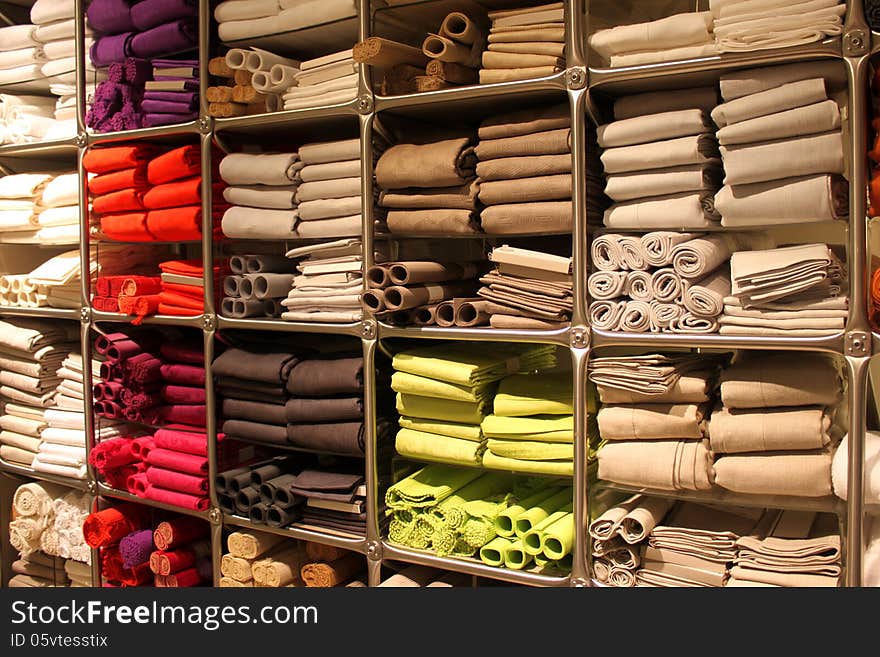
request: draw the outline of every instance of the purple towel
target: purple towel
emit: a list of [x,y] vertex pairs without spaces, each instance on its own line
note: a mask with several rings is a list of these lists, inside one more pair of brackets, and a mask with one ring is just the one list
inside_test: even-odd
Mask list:
[[[182,80],[182,89],[187,90],[191,93],[197,93],[199,89],[199,80]],[[152,89],[153,90],[147,89],[147,91],[154,92],[158,90]]]
[[194,111],[187,114],[150,113],[143,115],[143,123],[144,127],[152,127],[171,124],[188,122],[194,119],[199,115]]
[[149,58],[168,53],[180,52],[191,49],[197,44],[198,30],[196,23],[188,18],[182,20],[166,23],[136,35],[131,39],[130,54],[135,56]]
[[93,0],[86,12],[89,26],[101,34],[118,34],[136,30],[131,18],[131,3],[127,0]]
[[199,61],[197,60],[163,59],[153,59],[152,62],[153,66],[157,68],[167,68],[186,67],[199,68]]
[[154,549],[153,538],[153,531],[148,529],[133,532],[122,538],[119,544],[119,550],[125,568],[133,568],[148,561],[151,553]]
[[190,110],[197,104],[197,94],[190,91],[145,91],[144,96],[144,100],[160,100],[186,104]]
[[148,115],[153,114],[188,114],[192,113],[193,109],[190,103],[182,103],[162,100],[150,99],[145,98],[141,104],[141,110]]
[[123,70],[124,80],[130,84],[139,86],[143,86],[145,82],[152,79],[152,66],[150,60],[128,57],[122,66]]
[[194,0],[143,0],[131,7],[131,20],[137,30],[144,31],[162,24],[182,18],[195,17],[198,13],[198,3]]
[[103,36],[97,39],[93,44],[90,50],[90,56],[91,60],[96,67],[105,67],[115,62],[124,62],[127,56],[131,54],[130,50],[134,35],[132,32],[120,34]]

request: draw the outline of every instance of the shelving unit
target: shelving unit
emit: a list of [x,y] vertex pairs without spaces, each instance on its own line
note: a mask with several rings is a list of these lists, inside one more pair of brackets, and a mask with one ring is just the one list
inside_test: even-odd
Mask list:
[[[594,349],[607,347],[669,349],[757,349],[822,351],[844,359],[849,413],[849,501],[754,497],[720,494],[675,496],[709,502],[820,510],[837,513],[845,528],[845,585],[861,585],[864,548],[863,454],[869,389],[868,362],[880,348],[880,334],[872,333],[866,314],[869,265],[866,212],[867,100],[870,58],[880,51],[880,34],[872,34],[865,23],[861,0],[849,0],[843,37],[796,48],[705,58],[691,61],[613,69],[588,66],[586,40],[590,0],[565,0],[567,70],[546,78],[388,97],[374,94],[369,69],[360,66],[358,94],[353,101],[332,106],[226,119],[211,119],[206,113],[207,63],[216,41],[211,39],[212,3],[200,0],[200,119],[180,125],[93,135],[85,129],[84,1],[77,0],[78,135],[74,140],[0,147],[0,170],[23,171],[30,161],[76,157],[81,180],[80,219],[84,237],[80,246],[82,272],[89,272],[88,201],[82,157],[87,148],[126,140],[171,139],[197,135],[201,146],[203,238],[200,245],[204,267],[205,311],[196,317],[150,316],[145,324],[198,328],[203,334],[206,374],[210,382],[216,332],[237,329],[254,331],[318,333],[360,337],[364,360],[367,532],[361,539],[292,527],[272,528],[220,510],[213,483],[217,468],[215,395],[212,385],[207,387],[207,425],[211,508],[203,512],[177,509],[109,488],[98,482],[91,467],[86,481],[64,480],[0,462],[0,483],[30,479],[45,480],[88,491],[95,500],[123,500],[203,518],[211,523],[215,585],[218,581],[224,529],[246,528],[353,550],[365,556],[370,586],[378,585],[384,561],[426,565],[515,584],[542,586],[601,586],[590,578],[587,526],[590,504],[610,491],[633,492],[637,489],[588,480],[586,396],[588,362]],[[288,130],[300,132],[355,128],[362,144],[362,235],[365,269],[373,265],[374,223],[372,163],[374,120],[387,113],[469,109],[512,99],[567,99],[571,112],[573,203],[574,312],[570,328],[548,331],[396,327],[368,318],[358,324],[313,324],[219,317],[214,307],[211,271],[216,246],[211,237],[211,163],[214,152],[235,136],[254,138]],[[718,71],[820,59],[841,61],[848,78],[850,205],[847,239],[850,310],[845,332],[822,338],[738,338],[716,335],[620,334],[590,329],[587,317],[588,238],[595,228],[587,225],[587,133],[598,117],[596,98],[611,93],[649,90],[675,80],[717,79]],[[390,544],[381,534],[378,498],[376,359],[389,339],[546,343],[569,351],[574,386],[575,442],[573,489],[576,530],[571,574],[559,577],[494,568],[469,559],[446,558]],[[33,316],[80,322],[85,381],[90,381],[93,332],[108,323],[129,321],[126,316],[92,310],[89,304],[89,279],[83,278],[79,310],[0,308],[0,316]],[[360,40],[377,33],[387,36],[394,25],[376,22],[393,10],[379,0],[360,0],[357,35]],[[95,417],[86,411],[88,447],[94,444]],[[452,7],[446,0],[426,0],[421,6]],[[97,554],[93,554],[93,583],[100,584]],[[86,385],[84,404],[91,410],[91,389]]]

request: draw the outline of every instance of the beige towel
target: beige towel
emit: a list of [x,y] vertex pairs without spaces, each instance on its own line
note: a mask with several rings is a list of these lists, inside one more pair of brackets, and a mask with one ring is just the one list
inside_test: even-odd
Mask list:
[[673,111],[693,109],[699,109],[705,112],[709,112],[717,105],[718,95],[715,86],[657,91],[622,96],[614,100],[613,111],[615,120],[621,120],[641,116],[650,115]]
[[665,196],[660,196],[612,205],[604,212],[603,223],[606,227],[614,229],[624,229],[651,230],[661,228],[703,229],[717,226],[719,218],[714,208],[714,195],[710,192],[686,192]]
[[606,404],[599,409],[597,419],[601,437],[605,440],[644,440],[667,439],[699,439],[703,437],[705,407],[697,404],[684,404],[678,405],[660,404],[618,405]]
[[643,144],[606,149],[600,157],[606,174],[670,168],[684,165],[701,164],[718,158],[718,147],[714,135],[705,133],[697,135],[659,141]]
[[652,50],[661,50],[691,45],[707,43],[711,41],[709,30],[712,23],[711,12],[694,12],[677,14],[653,21],[621,26],[600,30],[590,36],[589,44],[597,53],[606,58],[619,54]]
[[767,353],[742,355],[734,364],[721,373],[721,399],[727,408],[755,408],[815,405],[825,407],[835,405],[841,394],[840,376],[837,368],[828,356],[816,353],[765,352]]
[[619,329],[621,320],[627,304],[626,300],[609,300],[607,301],[593,301],[589,306],[589,318],[590,324],[595,330],[614,331]]
[[833,261],[828,248],[825,244],[805,244],[766,250],[740,251],[731,255],[730,262],[732,285],[732,295],[739,297],[744,307],[761,303],[776,301],[809,289],[827,279]]
[[479,80],[481,84],[491,84],[516,81],[550,76],[558,73],[562,70],[562,66],[540,66],[536,67],[507,69],[481,69],[479,72]]
[[588,291],[591,298],[598,300],[610,300],[627,295],[627,276],[626,272],[618,271],[599,271],[591,274],[588,279]]
[[426,144],[400,144],[393,146],[384,152],[377,162],[375,173],[377,184],[384,189],[396,189],[412,187],[429,188],[457,186],[465,184],[474,173],[473,149],[469,147],[470,139],[465,137]]
[[723,174],[720,160],[714,160],[701,164],[694,164],[653,170],[622,173],[606,176],[605,194],[616,202],[675,194],[684,192],[715,191],[720,187]]
[[689,280],[700,280],[729,260],[732,254],[730,240],[724,235],[709,235],[681,243],[672,249],[672,264],[676,272],[683,278]]
[[[634,496],[608,509],[592,522],[590,523],[588,531],[591,537],[598,541],[602,542],[609,541],[617,535],[620,525],[631,509],[644,499],[642,496]],[[595,546],[594,548],[594,554],[596,554]]]
[[548,66],[555,67],[563,67],[565,63],[560,57],[553,55],[548,55],[524,53],[510,53],[491,51],[483,51],[482,58],[482,67],[485,69],[517,69]]
[[378,203],[380,207],[396,209],[435,209],[439,208],[472,210],[476,208],[476,198],[480,188],[477,180],[461,186],[426,189],[384,191],[380,192]]
[[605,148],[618,147],[641,144],[706,133],[711,126],[706,115],[700,109],[684,109],[621,120],[599,126],[597,130],[597,140],[600,147]]
[[719,83],[722,97],[727,101],[754,94],[797,81],[816,78],[824,78],[828,89],[839,89],[846,86],[847,78],[845,67],[840,66],[839,62],[831,60],[814,61],[735,71],[722,74]]
[[486,208],[480,213],[481,224],[485,233],[498,235],[521,234],[569,233],[572,228],[572,205],[570,201],[545,201],[535,202],[497,205]]
[[241,582],[246,582],[253,579],[252,568],[252,564],[250,560],[235,556],[231,554],[223,554],[221,561],[221,573],[223,577],[231,578]]
[[680,377],[670,388],[659,394],[649,394],[645,392],[610,387],[597,384],[597,388],[603,403],[612,404],[696,404],[709,400],[708,390],[709,386],[707,376],[693,375],[686,375]]
[[529,202],[562,200],[571,198],[572,184],[571,174],[559,174],[538,177],[484,182],[480,184],[479,195],[480,201],[485,205],[497,205],[507,203]]
[[697,281],[684,280],[682,302],[685,308],[694,315],[704,317],[716,318],[724,311],[724,298],[730,295],[731,286],[729,268],[723,265],[704,278]]
[[713,411],[708,426],[711,450],[716,453],[732,453],[770,451],[823,449],[830,441],[829,432],[832,420],[823,408],[817,407],[800,408],[776,408],[764,410],[734,410],[720,408]]
[[847,218],[849,210],[849,184],[842,176],[822,174],[741,185],[723,187],[715,197],[715,208],[721,216],[721,224],[726,227],[743,227],[828,221]]
[[465,234],[472,234],[477,232],[474,221],[474,214],[471,210],[453,209],[428,209],[424,210],[389,210],[386,221],[389,231],[393,233],[401,233],[419,235]]
[[243,532],[234,532],[227,537],[227,546],[229,553],[236,557],[244,559],[253,559],[262,555],[283,541],[283,537],[271,534]]
[[724,183],[728,185],[739,185],[823,173],[831,173],[842,174],[845,169],[842,135],[838,130],[814,135],[742,145],[721,146],[720,151],[724,162],[725,176]]
[[622,441],[606,443],[598,453],[598,478],[622,484],[666,490],[709,490],[712,486],[712,472],[710,451],[704,441],[686,441],[665,440],[661,441]]
[[829,576],[795,573],[784,573],[754,569],[735,565],[730,570],[731,576],[743,586],[748,585],[767,585],[783,587],[806,587],[810,588],[821,587],[838,587],[839,576]]
[[719,55],[718,47],[712,42],[698,45],[686,46],[664,50],[655,50],[615,55],[610,58],[610,67],[616,67],[638,66],[642,65],[682,60],[699,59]]
[[721,104],[712,111],[712,118],[721,129],[744,121],[822,102],[828,99],[824,78],[814,78],[786,84]]
[[656,497],[642,497],[639,501],[626,515],[620,524],[619,534],[628,544],[636,544],[644,541],[657,525],[661,523],[666,515],[675,503],[673,499]]
[[481,139],[475,149],[477,157],[482,161],[499,158],[570,153],[570,129],[566,128],[556,129],[522,135],[489,139]]
[[509,180],[569,173],[571,172],[571,156],[567,153],[553,155],[542,155],[499,158],[478,162],[476,166],[476,173],[481,181]]
[[722,488],[740,493],[760,495],[785,495],[807,497],[822,497],[832,494],[831,473],[832,452],[826,450],[804,452],[775,452],[757,453],[740,456],[723,456],[714,463],[715,483]]
[[817,103],[743,121],[720,129],[716,134],[720,145],[741,144],[773,140],[825,132],[839,129],[841,125],[840,109],[834,100],[827,100]]

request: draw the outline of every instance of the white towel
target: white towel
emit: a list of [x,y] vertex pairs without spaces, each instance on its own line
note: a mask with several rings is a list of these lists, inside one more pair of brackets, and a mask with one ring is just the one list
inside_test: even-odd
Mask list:
[[720,148],[725,170],[724,183],[728,185],[739,185],[823,173],[843,174],[845,166],[842,134],[835,131],[808,136],[744,145],[723,146]]
[[[870,504],[880,504],[880,433],[866,430],[864,448],[864,477],[865,503]],[[834,491],[835,495],[844,500],[847,500],[848,472],[848,436],[846,436],[839,445],[833,459],[831,472]]]

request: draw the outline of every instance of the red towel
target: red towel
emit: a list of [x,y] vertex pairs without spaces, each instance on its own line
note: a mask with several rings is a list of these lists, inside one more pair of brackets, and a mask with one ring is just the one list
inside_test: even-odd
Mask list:
[[[201,260],[172,260],[159,263],[160,270],[164,273],[168,273],[201,278],[203,274],[203,265]],[[213,266],[214,275],[219,275],[221,270],[220,266]]]
[[160,523],[154,531],[154,543],[159,550],[171,550],[208,536],[209,530],[208,524],[196,518],[188,517],[182,517]]
[[125,586],[139,586],[146,583],[151,579],[152,574],[148,561],[130,569],[124,567],[118,547],[101,549],[101,571],[103,578],[114,584]]
[[200,364],[204,364],[204,347],[200,339],[198,342],[185,343],[177,342],[163,342],[160,347],[161,354],[167,361],[181,363]]
[[157,294],[161,291],[162,287],[161,278],[157,276],[145,276],[131,275],[133,276],[120,277],[122,280],[118,294],[122,294],[130,297]]
[[110,147],[98,147],[88,149],[83,158],[83,164],[86,170],[91,173],[101,174],[139,166],[148,162],[154,157],[158,149],[155,145],[141,142],[136,142]]
[[186,179],[154,186],[146,192],[143,198],[144,206],[151,210],[201,204],[201,175]]
[[191,308],[183,307],[160,302],[159,307],[159,314],[171,316],[192,317],[201,314],[202,310],[196,311]]
[[92,513],[87,516],[83,524],[83,534],[85,541],[89,546],[94,548],[112,545],[131,532],[146,527],[148,523],[148,511],[142,507],[132,504],[125,503],[101,511]]
[[166,383],[189,386],[204,386],[206,379],[204,366],[200,366],[183,364],[166,363],[161,366],[161,373],[163,378]]
[[196,145],[187,145],[167,152],[154,158],[149,162],[147,170],[148,181],[152,184],[157,185],[197,175],[200,173],[200,148]]
[[145,460],[149,465],[178,471],[199,476],[203,476],[207,474],[208,470],[208,461],[206,457],[183,453],[157,447],[150,451]]
[[94,195],[101,195],[128,188],[133,188],[140,191],[145,191],[147,187],[146,165],[138,167],[123,169],[115,172],[99,175],[94,177],[89,180],[88,185],[89,192]]
[[169,490],[200,496],[207,494],[208,490],[208,477],[197,476],[157,467],[148,467],[146,473],[148,481],[155,486]]
[[176,293],[194,301],[202,301],[204,297],[204,288],[200,285],[192,285],[167,282],[163,282],[163,287],[162,292]]
[[125,214],[105,215],[100,218],[100,227],[103,234],[108,240],[145,242],[153,241],[157,239],[147,231],[147,212],[135,212]]
[[132,452],[138,459],[143,461],[146,460],[149,454],[156,446],[152,436],[142,436],[131,440],[131,446]]
[[206,404],[206,393],[203,387],[168,385],[162,388],[161,393],[162,399],[166,402],[172,404],[192,405],[193,404]]
[[147,384],[155,382],[161,381],[161,361],[150,354],[143,353],[126,360],[123,365],[123,369],[129,383]]
[[190,405],[177,404],[162,406],[159,410],[160,416],[164,422],[184,424],[196,427],[204,427],[206,424],[206,415],[207,411],[205,405]]
[[[201,297],[197,299],[190,296],[170,291],[164,291],[159,294],[160,306],[165,305],[183,309],[188,309],[191,315],[203,312],[204,303]],[[163,312],[160,307],[160,312]]]
[[203,542],[183,546],[173,550],[156,550],[151,554],[150,563],[151,570],[158,575],[170,575],[192,567],[195,565],[197,559],[203,554],[207,556],[210,552],[210,545]]
[[114,313],[119,311],[118,299],[114,297],[94,297],[92,300],[92,305],[95,310]]
[[200,585],[203,581],[202,576],[195,567],[191,567],[169,575],[154,575],[154,582],[156,587],[172,587],[176,588],[193,587]]
[[119,468],[134,462],[138,459],[131,451],[130,438],[120,437],[104,440],[98,443],[90,450],[89,461],[96,469],[103,473],[108,470]]
[[126,489],[130,493],[138,496],[139,497],[143,497],[149,483],[146,478],[146,474],[142,472],[138,472],[128,477],[126,481]]
[[122,285],[127,277],[122,275],[118,276],[101,276],[96,279],[95,288],[97,295],[104,297],[118,297],[122,289]]
[[118,300],[119,312],[136,317],[131,323],[134,325],[140,325],[145,317],[149,315],[156,315],[159,311],[160,299],[160,295],[146,295],[142,296],[120,296]]
[[144,204],[140,192],[133,188],[127,188],[106,194],[94,197],[92,200],[92,213],[99,215],[118,213],[125,213],[144,209]]
[[175,451],[182,452],[199,456],[207,456],[207,438],[206,434],[180,430],[165,427],[157,430],[154,436],[155,443],[158,447]]
[[119,468],[111,469],[101,472],[106,485],[114,489],[132,492],[129,487],[129,482],[130,478],[138,473],[138,468],[136,464],[130,464]]
[[158,241],[188,241],[201,239],[201,205],[189,205],[188,206],[176,207],[158,210],[151,210],[147,213],[146,226],[149,233],[155,236]]

